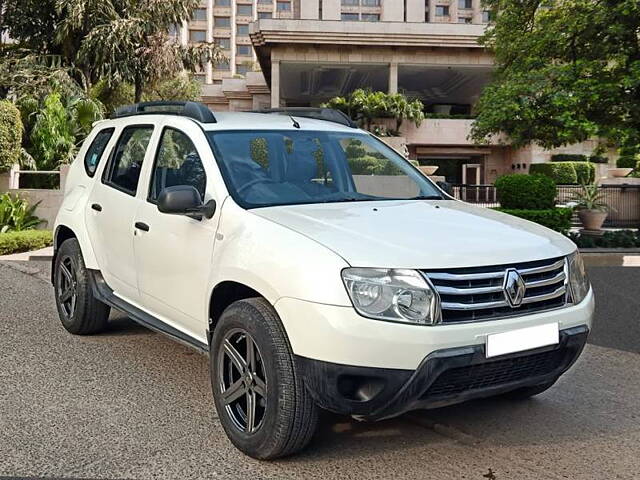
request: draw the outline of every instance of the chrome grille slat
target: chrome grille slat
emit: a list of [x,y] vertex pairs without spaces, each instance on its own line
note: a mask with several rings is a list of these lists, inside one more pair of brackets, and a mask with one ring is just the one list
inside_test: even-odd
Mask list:
[[[568,288],[564,257],[518,264],[453,269],[449,271],[423,272],[437,291],[441,298],[443,323],[455,323],[491,320],[504,317],[529,314],[562,307],[566,305]],[[515,300],[509,298],[504,291],[506,272],[516,270],[520,275],[525,286],[524,297],[519,297],[523,302],[512,304]]]

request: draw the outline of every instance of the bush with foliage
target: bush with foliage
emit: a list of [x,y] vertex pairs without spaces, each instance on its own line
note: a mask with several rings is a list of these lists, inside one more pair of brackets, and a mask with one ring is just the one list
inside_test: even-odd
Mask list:
[[391,133],[397,134],[405,120],[411,121],[418,127],[425,117],[423,112],[425,107],[420,100],[410,100],[402,93],[390,94],[385,92],[362,89],[356,89],[347,97],[335,97],[322,105],[322,107],[340,110],[366,129],[371,130],[372,121],[376,118],[393,118],[396,122],[396,131]]
[[43,230],[28,230],[26,231],[4,233],[0,233],[0,255],[5,255],[41,249],[53,244],[53,237],[51,231]]
[[44,221],[33,214],[39,203],[29,206],[28,202],[22,198],[16,195],[14,196],[8,193],[0,194],[0,233],[15,231],[33,230]]
[[561,162],[559,163],[547,163],[531,164],[529,170],[531,174],[543,175],[553,180],[557,184],[577,184],[577,174],[572,162]]
[[559,207],[554,208],[542,209],[514,209],[496,208],[495,210],[537,223],[551,229],[566,235],[571,226],[571,219],[573,212],[572,208]]
[[569,237],[581,248],[640,248],[640,237],[639,232],[630,230],[621,230],[619,231],[607,231],[602,236],[584,235],[570,232]]
[[616,162],[616,167],[621,168],[636,168],[636,164],[640,159],[638,153],[638,148],[635,146],[628,146],[620,148],[620,155]]
[[4,100],[0,102],[0,172],[10,169],[12,165],[19,163],[21,154],[21,148],[23,129],[20,113],[16,106],[8,101]]
[[581,185],[590,184],[595,181],[596,171],[595,165],[591,163],[587,162],[572,162],[576,172],[577,183]]
[[595,155],[591,155],[588,159],[589,162],[596,164],[608,164],[609,162],[609,158],[602,155],[598,155],[594,154]]
[[554,207],[557,193],[555,182],[547,176],[539,175],[513,174],[499,177],[495,183],[498,198],[503,209],[519,209],[536,210],[549,209]]

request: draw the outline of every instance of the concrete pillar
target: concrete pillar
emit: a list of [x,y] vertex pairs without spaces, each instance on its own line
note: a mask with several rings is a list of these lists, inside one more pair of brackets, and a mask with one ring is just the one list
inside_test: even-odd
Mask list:
[[280,108],[280,61],[272,61],[271,72],[271,108]]
[[473,12],[472,23],[475,24],[482,24],[483,20],[483,10],[481,4],[481,0],[473,0],[472,4],[473,8]]
[[341,0],[322,0],[322,20],[341,20]]
[[452,0],[450,1],[449,12],[449,21],[452,23],[457,23],[458,21],[458,10],[459,6],[458,4],[458,0]]
[[319,20],[319,14],[320,2],[321,0],[302,0],[300,3],[300,18],[302,19]]
[[[425,4],[424,0],[406,0],[406,16],[407,22],[425,23]],[[429,0],[432,1],[436,0]]]
[[432,23],[437,21],[436,20],[436,9],[437,1],[435,0],[429,0],[429,6],[428,19],[427,21]]
[[385,0],[382,5],[381,21],[400,22],[404,22],[404,0]]
[[[206,38],[207,42],[213,42],[214,39],[213,34],[213,12],[214,0],[207,0],[207,27]],[[208,62],[205,67],[206,83],[210,85],[213,81],[213,66],[211,62]]]
[[60,189],[63,193],[65,190],[65,188],[70,166],[69,164],[63,164],[65,165],[61,165],[59,169],[60,173]]
[[398,93],[398,63],[392,62],[389,66],[389,94],[394,94]]
[[180,41],[182,45],[187,45],[189,41],[189,30],[188,25],[189,25],[187,21],[184,21],[182,24],[180,34]]

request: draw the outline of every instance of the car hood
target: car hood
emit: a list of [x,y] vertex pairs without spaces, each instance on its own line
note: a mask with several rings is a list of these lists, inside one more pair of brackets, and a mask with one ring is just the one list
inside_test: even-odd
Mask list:
[[[253,209],[253,213],[312,239],[332,250],[353,266],[366,267],[434,269],[494,265],[545,259],[569,254],[577,248],[564,236],[537,224],[492,210],[452,200],[434,201],[407,200],[281,206]],[[283,244],[281,248],[294,248]]]

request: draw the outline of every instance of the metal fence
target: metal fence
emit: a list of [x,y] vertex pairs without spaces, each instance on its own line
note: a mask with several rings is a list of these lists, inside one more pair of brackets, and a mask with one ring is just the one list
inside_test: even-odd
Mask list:
[[[604,203],[609,206],[609,214],[603,226],[613,228],[640,228],[640,185],[601,185],[599,189]],[[453,185],[453,193],[455,198],[480,206],[492,208],[500,206],[495,185]],[[581,189],[580,185],[558,185],[557,205],[567,205]],[[574,215],[573,224],[578,225],[577,215]]]

